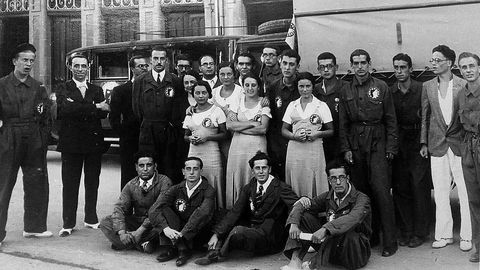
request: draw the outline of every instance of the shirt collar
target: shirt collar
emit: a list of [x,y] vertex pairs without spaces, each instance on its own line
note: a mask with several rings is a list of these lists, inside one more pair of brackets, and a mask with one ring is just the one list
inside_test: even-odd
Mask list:
[[86,80],[82,82],[79,81],[73,78],[72,79],[75,83],[78,89],[79,88],[82,86],[86,87],[87,88],[88,88]]
[[26,80],[23,82],[18,79],[15,75],[14,72],[11,72],[11,77],[12,81],[15,86],[19,86],[20,84],[24,84],[28,87],[31,87],[31,77],[32,76],[28,75]]
[[185,181],[185,184],[188,197],[190,197],[199,186],[202,182],[202,178],[201,177],[199,181],[194,187],[193,186],[190,190],[187,183],[187,181]]
[[160,76],[161,81],[163,81],[166,73],[165,69],[163,70],[159,73],[157,73],[153,68],[152,70],[152,75],[155,81],[157,81],[159,83],[157,80],[159,74]]
[[474,89],[469,89],[468,85],[469,84],[465,85],[466,91],[467,92],[465,92],[467,96],[469,95],[473,95],[475,97],[479,97],[480,95],[480,87],[478,87]]
[[[269,175],[268,179],[267,180],[263,185],[262,183],[263,189],[262,193],[263,195],[266,191],[268,187],[274,178],[272,175]],[[260,185],[257,180],[257,185],[256,192],[260,191],[259,190]]]
[[[340,199],[340,205],[350,193],[352,188],[352,186],[349,182],[349,187],[347,193],[341,198]],[[338,197],[337,196],[335,192],[333,192],[334,200],[336,201]]]
[[155,176],[155,173],[151,178],[147,180],[143,180],[144,179],[139,178],[140,182],[139,180],[139,185],[142,186],[142,184],[146,181],[147,183],[147,187],[149,187],[153,184],[153,180]]

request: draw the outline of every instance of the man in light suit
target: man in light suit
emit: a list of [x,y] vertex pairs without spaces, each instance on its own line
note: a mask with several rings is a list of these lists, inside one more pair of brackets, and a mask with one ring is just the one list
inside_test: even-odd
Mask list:
[[461,216],[460,241],[460,250],[467,251],[471,249],[472,232],[467,193],[461,163],[461,150],[464,133],[459,120],[458,111],[458,93],[465,84],[464,80],[452,74],[451,70],[455,60],[455,52],[447,46],[441,45],[433,48],[431,61],[433,71],[437,76],[433,79],[424,83],[422,93],[422,122],[420,143],[422,144],[420,154],[426,159],[431,154],[431,168],[436,208],[435,240],[432,244],[432,248],[441,248],[453,243],[453,222],[449,199],[450,189],[450,182],[454,181],[458,189]]

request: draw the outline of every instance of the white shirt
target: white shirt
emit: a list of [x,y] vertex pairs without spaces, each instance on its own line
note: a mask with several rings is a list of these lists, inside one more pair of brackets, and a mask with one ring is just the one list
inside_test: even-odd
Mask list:
[[[347,193],[341,198],[340,199],[337,205],[337,206],[341,206],[340,205],[350,193],[351,191],[351,184],[349,184],[349,187]],[[336,203],[338,198],[335,192],[334,193],[334,200]]]
[[[158,73],[154,70],[152,68],[152,75],[155,81],[157,81],[159,83],[163,81],[165,74],[165,69],[159,73]],[[157,80],[159,75],[160,75],[160,82]]]
[[212,78],[214,79],[208,79],[202,78],[202,80],[206,82],[210,85],[211,89],[213,89],[218,79],[218,77],[216,75]]
[[82,82],[78,81],[73,78],[71,79],[75,82],[76,86],[80,91],[83,97],[85,97],[86,89],[87,91],[88,87],[86,81],[86,80]]
[[214,99],[219,105],[223,107],[227,105],[228,105],[228,107],[231,111],[236,112],[238,109],[239,104],[244,92],[242,87],[238,85],[235,85],[234,89],[230,96],[225,98],[220,95],[221,90],[223,86],[222,85],[218,87],[217,87],[212,90],[212,104]]
[[313,97],[312,101],[306,105],[305,110],[303,110],[300,102],[301,98],[293,101],[288,105],[283,118],[282,121],[288,124],[292,124],[292,116],[294,112],[297,112],[299,116],[303,119],[308,119],[313,113],[318,113],[323,124],[324,123],[328,123],[333,121],[331,113],[328,106],[325,102],[321,101],[315,97]]
[[442,114],[447,125],[448,127],[449,123],[450,125],[453,108],[453,79],[449,81],[449,82],[446,95],[445,98],[441,98],[440,90],[438,90],[438,99]]
[[[269,175],[268,179],[267,180],[263,185],[262,183],[263,188],[262,195],[265,194],[266,191],[268,187],[274,178],[272,175]],[[259,189],[260,185],[258,181],[257,180],[257,184],[256,193],[260,192],[259,191]]]
[[155,173],[149,180],[144,180],[140,178],[139,177],[140,182],[139,180],[139,186],[142,187],[144,182],[146,181],[147,182],[146,185],[147,190],[153,183],[153,178],[155,177]]
[[193,187],[191,188],[193,189],[189,189],[187,181],[185,184],[186,186],[187,194],[188,198],[192,197],[191,196],[198,187],[202,182],[202,178],[201,177],[197,184]]

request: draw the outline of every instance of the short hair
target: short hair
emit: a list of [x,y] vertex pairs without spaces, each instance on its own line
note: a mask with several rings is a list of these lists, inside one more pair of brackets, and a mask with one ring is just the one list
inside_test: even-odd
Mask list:
[[271,160],[267,154],[261,151],[257,151],[255,155],[248,161],[250,168],[254,169],[253,168],[254,166],[254,162],[258,160],[267,160],[267,165],[270,166],[271,166]]
[[242,86],[244,83],[246,78],[251,78],[255,79],[258,85],[259,89],[258,91],[259,95],[263,94],[263,83],[260,77],[254,73],[252,72],[248,72],[242,79]]
[[232,71],[236,71],[235,70],[232,63],[230,62],[220,62],[222,63],[218,64],[217,69],[217,73],[219,72],[221,68],[223,68],[228,67],[232,69]]
[[189,161],[193,160],[198,161],[200,168],[201,169],[203,169],[203,162],[201,158],[194,156],[190,156],[186,158],[184,162],[184,167],[185,169],[185,165],[187,161]]
[[325,169],[327,176],[330,176],[330,170],[335,169],[339,169],[343,168],[345,171],[346,175],[350,175],[350,168],[349,164],[345,162],[342,158],[335,158],[326,164],[326,168]]
[[407,62],[409,68],[411,68],[413,64],[412,65],[412,60],[410,56],[407,54],[403,53],[399,53],[393,57],[392,62],[393,63],[395,61],[403,61]]
[[201,79],[200,75],[195,71],[192,69],[193,70],[189,70],[185,72],[185,75],[189,75],[194,77],[198,80],[196,81],[200,81]]
[[207,57],[209,57],[213,59],[213,60],[215,64],[215,59],[212,55],[208,54],[204,54],[202,55],[198,58],[198,62],[200,66],[201,64],[201,62],[202,58]]
[[296,81],[295,86],[298,86],[298,82],[305,79],[311,81],[313,87],[315,84],[315,77],[309,72],[300,72],[302,73],[298,73],[296,77]]
[[175,62],[175,65],[176,63],[177,65],[179,60],[188,61],[190,65],[192,65],[192,61],[191,61],[189,56],[185,54],[181,54],[177,55]]
[[324,52],[320,54],[319,54],[317,58],[317,63],[320,60],[326,60],[331,59],[334,65],[336,65],[337,64],[335,55],[333,53],[329,52]]
[[236,55],[234,61],[236,65],[238,62],[239,57],[247,57],[251,59],[252,66],[255,65],[255,60],[254,56],[251,53],[244,51]]
[[167,48],[164,47],[159,45],[154,46],[152,47],[151,52],[156,51],[165,51],[163,52],[167,53]]
[[432,54],[435,52],[440,52],[446,58],[452,62],[452,65],[454,65],[456,57],[455,51],[449,48],[448,46],[444,45],[438,45],[432,49]]
[[135,60],[137,59],[146,58],[145,55],[140,54],[136,54],[132,56],[129,60],[129,64],[130,68],[133,68],[135,65]]
[[366,60],[369,64],[371,61],[371,59],[369,53],[363,49],[357,49],[353,51],[350,56],[350,63],[353,64],[353,57],[358,56],[364,55],[366,56]]
[[477,63],[477,65],[480,65],[480,59],[478,55],[470,52],[463,52],[459,55],[458,60],[458,62],[459,64],[461,59],[471,57],[475,59]]
[[300,55],[295,50],[291,49],[287,49],[283,51],[282,50],[281,57],[283,58],[285,56],[293,58],[297,59],[296,60],[297,66],[300,63],[301,59]]
[[151,151],[143,150],[139,150],[134,154],[134,158],[135,164],[138,164],[138,160],[141,158],[151,158],[154,163],[156,163],[157,157],[155,153]]
[[73,59],[78,58],[82,58],[86,59],[89,64],[89,60],[87,56],[83,53],[79,52],[76,52],[72,54],[68,57],[67,62],[68,66],[71,66]]
[[281,52],[279,47],[275,45],[272,43],[269,43],[265,44],[263,48],[265,49],[266,48],[270,48],[275,50],[277,55]]
[[18,45],[17,45],[14,50],[12,56],[13,54],[13,58],[17,58],[19,54],[19,53],[29,51],[33,52],[34,54],[36,53],[36,49],[34,45],[29,43],[22,43]]
[[190,93],[192,96],[192,97],[194,96],[195,87],[196,87],[199,86],[204,86],[206,89],[209,95],[209,98],[212,98],[212,90],[209,83],[204,81],[200,79],[201,80],[197,80],[197,85],[194,85],[196,86],[192,88],[192,89]]

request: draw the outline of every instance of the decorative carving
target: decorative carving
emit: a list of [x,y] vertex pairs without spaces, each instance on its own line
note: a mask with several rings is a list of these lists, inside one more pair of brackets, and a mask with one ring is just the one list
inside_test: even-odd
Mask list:
[[81,0],[47,0],[47,10],[77,10],[81,8]]
[[203,4],[204,1],[202,0],[162,0],[161,3],[161,5],[174,5],[191,4]]
[[138,7],[139,3],[139,0],[102,0],[102,7],[107,8],[117,8],[134,7]]
[[5,12],[28,12],[29,10],[29,0],[0,0],[0,13]]

